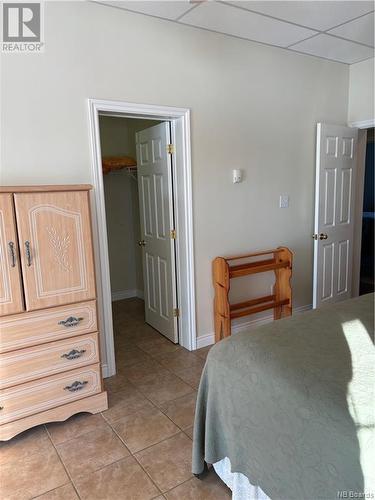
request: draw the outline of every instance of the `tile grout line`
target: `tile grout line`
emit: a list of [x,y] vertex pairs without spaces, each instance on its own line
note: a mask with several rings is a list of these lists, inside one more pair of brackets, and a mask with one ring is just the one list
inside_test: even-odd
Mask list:
[[[183,484],[191,479],[191,477],[163,493],[136,455],[136,454],[147,450],[180,434],[184,435],[191,443],[192,440],[185,431],[189,426],[184,429],[175,422],[167,415],[166,410],[163,410],[160,405],[173,402],[192,393],[197,394],[197,389],[190,384],[186,382],[169,368],[161,364],[157,358],[146,351],[136,342],[129,342],[130,346],[132,344],[151,359],[144,362],[135,363],[129,367],[135,366],[152,361],[172,375],[176,377],[193,390],[186,394],[164,402],[156,403],[149,397],[133,382],[125,375],[124,379],[134,390],[140,394],[151,404],[153,409],[155,409],[164,415],[176,428],[177,432],[153,444],[133,453],[128,447],[125,441],[117,431],[114,426],[119,419],[120,421],[122,417],[112,423],[106,419],[105,415],[101,414],[104,420],[124,445],[134,459],[145,473],[164,498],[164,493],[165,493]],[[197,360],[202,361],[202,359],[194,353],[192,353]],[[115,391],[112,393],[121,392],[121,388],[119,391]],[[178,347],[177,349],[171,353],[179,351]],[[116,349],[120,350],[121,349],[118,345]],[[130,414],[138,413],[138,410]],[[125,344],[126,342],[126,338],[124,338]],[[155,333],[160,336],[156,331]],[[188,369],[193,367],[187,367]]]
[[173,399],[164,401],[160,403],[156,403],[151,399],[147,396],[147,394],[143,392],[140,388],[136,387],[134,388],[154,406],[166,416],[176,425],[179,427],[165,412],[159,405],[163,405],[169,403],[170,403],[186,396],[187,396],[192,393],[192,392],[197,393],[197,389],[196,389],[189,384],[184,381],[177,375],[176,375],[172,372],[170,372],[174,375],[191,388],[192,388],[192,391],[188,393]]
[[[85,474],[78,475],[78,478],[90,475],[90,474],[95,473],[110,466],[123,460],[128,458],[133,457],[133,455],[130,450],[125,443],[113,428],[109,422],[104,418],[101,412],[98,414],[100,414],[106,424],[110,429],[120,440],[129,454],[128,456],[122,457],[108,464],[101,466],[94,470]],[[64,462],[59,454],[57,447],[55,446],[47,428],[46,429],[47,433],[64,468],[79,499],[81,500],[81,497],[78,492],[77,488],[75,484],[75,479],[71,475],[65,465]],[[64,444],[75,439],[74,437],[67,440],[59,444]],[[94,431],[88,431],[79,436],[80,437]],[[53,489],[49,491],[54,491]]]
[[[182,433],[186,434],[189,439],[192,440],[186,433],[187,429],[193,426],[194,425],[190,425],[184,428],[181,427],[168,416],[162,409],[156,406],[154,407],[158,410],[171,421],[171,423],[175,425],[178,429],[178,432],[161,440],[156,443],[155,443],[135,452],[136,453],[143,451],[172,437],[182,432]],[[111,428],[116,435],[120,438],[123,443],[127,446],[126,443],[117,432],[113,426],[114,425],[124,418],[128,416],[131,416],[143,410],[137,410],[115,420],[115,421],[111,422],[107,420],[106,421],[106,422]],[[129,451],[132,455],[132,453],[129,448]],[[103,418],[105,418],[104,415]]]
[[[116,429],[113,428],[111,424],[108,424],[111,426],[112,430],[115,434],[126,447],[127,448],[129,452],[131,457],[134,458],[134,459],[149,478],[154,486],[155,486],[159,493],[163,494],[161,490],[157,485],[151,476],[148,472],[139,461],[137,458],[131,451],[127,446],[124,440],[123,439],[116,430]],[[142,451],[144,450],[140,450],[138,451]],[[154,497],[152,498],[156,498],[158,497]]]
[[[155,362],[162,368],[163,368],[173,375],[180,379],[181,381],[190,387],[195,391],[197,391],[197,388],[190,383],[185,381],[183,378],[176,373],[171,370],[170,368],[166,367],[160,363],[157,359],[151,356],[150,356],[154,362]],[[133,364],[135,365],[130,365],[130,367],[134,367],[144,362],[140,362],[138,363]],[[134,385],[135,385],[129,378],[125,376],[126,379]],[[194,355],[197,359],[202,360],[200,357],[194,354]],[[193,368],[193,366],[191,366],[186,368],[187,371],[189,368]],[[137,390],[139,390],[137,386]],[[179,398],[174,398],[177,399]]]
[[[132,386],[135,391],[140,393],[150,404],[166,416],[174,425],[180,429],[180,431],[185,433],[185,430],[192,426],[190,425],[184,428],[180,426],[170,418],[168,414],[158,404],[153,401],[130,381],[128,381]],[[101,412],[101,415],[105,421],[114,431],[118,435],[116,431],[113,428],[112,424],[114,424],[123,418],[130,415],[137,413],[143,410],[137,410],[119,418],[112,422],[110,422]],[[177,398],[160,403],[162,405],[176,401],[179,399],[183,398],[192,394],[197,394],[197,390],[193,388],[193,391],[186,394],[187,395],[179,396]],[[188,435],[187,438],[191,439]],[[115,392],[121,392],[120,390]],[[157,444],[159,443],[154,443]],[[155,445],[150,445],[153,446]],[[141,451],[143,450],[138,450]]]
[[[151,476],[138,459],[136,453],[142,452],[151,448],[176,436],[181,433],[185,435],[190,441],[192,441],[190,437],[185,433],[183,429],[174,422],[169,416],[165,414],[161,408],[160,408],[151,400],[140,390],[130,382],[138,392],[144,396],[146,400],[150,402],[154,408],[161,412],[170,420],[172,424],[176,426],[178,430],[176,433],[148,446],[137,451],[133,454],[131,450],[127,447],[126,442],[116,430],[111,423],[107,421],[109,426],[111,427],[113,431],[121,441],[126,446],[129,451],[131,456],[133,457],[155,486],[162,495],[164,494],[157,485]],[[137,411],[133,413],[138,413]],[[180,486],[176,485],[175,487]],[[115,424],[115,422],[112,423]]]
[[[160,411],[175,425],[184,433],[184,429],[182,428],[171,419],[159,405],[160,404],[162,405],[171,402],[188,395],[190,393],[178,397],[158,404],[153,401],[138,387],[130,380],[125,376],[126,380],[140,393],[155,407]],[[192,388],[192,392],[197,393],[197,388],[191,384],[182,379],[179,375],[175,373],[168,367],[166,367],[159,362],[157,358],[151,355],[146,351],[138,344],[134,343],[136,347],[143,351],[147,355],[162,368],[166,369],[169,373],[175,376],[180,380],[191,388]],[[192,353],[200,362],[203,359],[194,353]],[[130,366],[135,366],[143,362],[133,364],[135,365]],[[192,366],[185,368],[187,369],[192,368]],[[172,351],[172,353],[178,351],[178,348],[176,351]],[[188,435],[187,438],[191,439]],[[161,335],[158,332],[157,335]]]
[[[59,453],[57,448],[54,443],[48,429],[46,425],[44,423],[44,426],[45,430],[54,449],[67,475],[70,480],[70,484],[71,484],[78,498],[81,500],[81,496],[80,496],[76,487],[73,481],[73,479]],[[53,491],[55,490],[51,490],[49,491]]]
[[[147,355],[148,359],[145,364],[152,362],[164,369],[171,375],[175,376],[192,389],[186,394],[181,395],[173,399],[157,403],[153,401],[145,394],[130,380],[124,376],[124,384],[119,383],[122,387],[117,391],[113,391],[113,394],[120,392],[129,384],[130,388],[140,394],[144,399],[150,403],[153,409],[155,409],[165,416],[173,424],[176,429],[175,433],[147,447],[132,453],[125,442],[114,428],[117,419],[112,423],[106,419],[102,412],[98,413],[103,421],[105,430],[110,429],[123,445],[129,454],[129,455],[99,467],[92,471],[81,474],[75,479],[70,473],[60,453],[58,448],[60,444],[64,444],[75,439],[74,436],[59,443],[55,444],[51,433],[46,424],[41,425],[48,437],[48,440],[51,444],[67,476],[68,482],[44,492],[33,498],[36,499],[42,495],[53,492],[57,489],[71,485],[79,500],[81,497],[76,486],[76,480],[82,477],[90,475],[128,458],[132,457],[141,468],[159,493],[153,499],[157,498],[160,494],[164,499],[165,494],[170,491],[189,481],[194,476],[192,476],[164,492],[161,490],[142,464],[137,458],[136,454],[140,453],[181,434],[192,441],[191,437],[187,435],[186,431],[190,426],[183,428],[175,422],[173,420],[160,405],[165,405],[173,402],[193,394],[197,393],[196,388],[182,379],[168,367],[161,364],[158,359],[134,344],[139,349]],[[84,425],[82,433],[79,433],[79,438],[93,431],[87,430]],[[196,359],[202,360],[202,358],[194,353],[192,353]],[[140,362],[130,366],[136,366]],[[172,353],[180,350],[178,348]],[[181,353],[185,351],[182,347]],[[185,369],[194,368],[192,366]],[[130,413],[130,415],[139,411],[135,412]],[[158,332],[154,332],[159,336]],[[68,418],[64,423],[69,420]]]
[[[164,495],[160,488],[156,484],[152,477],[145,468],[136,455],[138,453],[145,451],[178,435],[179,434],[183,434],[191,441],[193,440],[185,433],[183,429],[179,426],[167,415],[151,400],[144,394],[136,388],[153,406],[155,408],[165,415],[177,428],[178,432],[159,441],[137,451],[133,454],[129,448],[128,448],[131,455],[136,461],[162,495]],[[127,447],[125,440],[121,436],[112,425],[112,424],[108,422],[111,427],[113,431],[121,441]],[[184,483],[180,483],[173,488],[178,486]]]
[[[134,452],[134,453],[129,450],[131,456],[135,456],[135,454],[145,451],[161,443],[166,441],[171,438],[174,437],[182,432],[183,434],[183,431],[177,426],[175,427],[178,427],[178,431],[171,435],[165,438],[164,438],[157,442],[147,446]],[[117,435],[116,436],[125,444],[126,447],[126,442],[116,430],[116,429],[112,427],[113,432]]]
[[[133,457],[144,472],[149,478],[160,494],[163,495],[163,492],[162,492],[148,472],[139,461],[133,452],[129,449],[124,440],[121,436],[113,426],[111,422],[110,422],[105,419],[108,424],[111,428],[112,430],[115,434],[126,447],[128,450],[131,456]],[[154,403],[144,394],[126,377],[124,378],[130,383],[132,387],[142,395],[145,399],[151,403],[153,407],[156,407]],[[134,453],[138,453],[138,451],[142,451],[144,450],[139,450]],[[149,446],[148,448],[155,445],[154,444]],[[170,436],[168,437],[172,437],[174,436]],[[143,449],[147,449],[147,446],[146,448]],[[152,359],[151,356],[150,359]],[[138,412],[133,412],[136,413]],[[157,444],[159,443],[154,443]],[[143,350],[141,349],[144,352]]]
[[[57,453],[59,453],[57,447],[66,443],[70,441],[72,441],[79,437],[79,438],[94,431],[94,429],[90,429],[92,430],[83,430],[85,431],[79,433],[79,435],[71,437],[54,445],[56,449]],[[89,412],[80,412],[80,413],[72,415],[73,416],[69,417],[64,421],[58,422],[59,423],[64,423],[68,421],[71,418],[77,415],[85,415],[89,416],[100,415],[103,419],[105,424],[109,424],[105,418],[102,414],[102,412],[100,412],[93,414]],[[53,442],[52,435],[51,437],[48,428],[46,425],[46,430],[49,435],[52,442]],[[52,423],[56,423],[57,422],[50,422]]]
[[164,492],[164,495],[183,485],[190,481],[195,477],[193,476],[189,478],[190,479],[185,480],[181,483],[177,485],[172,488],[171,488]]
[[[98,468],[92,471],[85,474],[82,474],[77,477],[77,479],[85,477],[98,472],[109,467],[113,466],[113,465],[130,458],[136,458],[131,453],[129,449],[129,455],[124,457],[122,457],[108,464],[101,466]],[[72,483],[75,489],[74,479],[72,479]],[[160,493],[161,493],[161,489],[157,488]],[[122,442],[124,444],[120,437],[116,434]],[[136,459],[137,463],[139,462]],[[155,498],[157,497],[153,497],[151,498]],[[81,497],[79,497],[80,499],[81,500]]]

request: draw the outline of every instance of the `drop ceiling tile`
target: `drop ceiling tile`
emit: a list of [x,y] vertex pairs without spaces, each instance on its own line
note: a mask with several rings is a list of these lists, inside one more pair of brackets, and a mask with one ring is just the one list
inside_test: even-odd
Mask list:
[[374,46],[374,15],[375,14],[371,13],[349,22],[328,32],[329,33],[354,41],[362,43],[369,45]]
[[292,50],[296,50],[296,51],[345,63],[350,64],[369,58],[374,56],[374,50],[371,48],[324,34],[320,34],[307,40],[300,42],[289,48]]
[[167,1],[159,1],[151,0],[149,1],[116,1],[102,2],[102,3],[120,8],[121,8],[148,15],[164,18],[170,20],[175,20],[194,6],[193,4],[187,0]]
[[314,29],[325,31],[366,13],[371,12],[374,8],[374,3],[371,1],[290,1],[279,0],[281,1],[234,1],[233,3],[243,8],[269,15],[281,19],[295,23]]
[[313,35],[317,32],[286,23],[230,6],[222,3],[210,2],[204,2],[183,16],[180,22],[186,24],[252,40],[273,45],[284,47]]

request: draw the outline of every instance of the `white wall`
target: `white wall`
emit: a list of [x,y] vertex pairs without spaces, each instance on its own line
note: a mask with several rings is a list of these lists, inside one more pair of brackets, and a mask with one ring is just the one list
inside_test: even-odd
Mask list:
[[349,97],[348,120],[350,122],[373,120],[375,119],[374,88],[375,88],[374,75],[374,63],[375,59],[374,58],[351,65],[349,71]]
[[[186,107],[192,111],[192,148],[197,320],[198,336],[213,332],[212,305],[211,261],[216,256],[283,245],[289,246],[295,253],[293,284],[295,306],[311,304],[312,277],[314,168],[316,121],[345,123],[347,119],[348,85],[348,66],[257,44],[88,2],[55,2],[46,4],[45,15],[46,51],[41,55],[3,55],[1,118],[2,134],[1,182],[7,184],[91,182],[87,97]],[[244,183],[235,185],[231,183],[231,168],[242,168],[245,173]],[[290,194],[290,209],[278,209],[278,200],[281,193]],[[263,286],[255,284],[253,294],[264,293]]]

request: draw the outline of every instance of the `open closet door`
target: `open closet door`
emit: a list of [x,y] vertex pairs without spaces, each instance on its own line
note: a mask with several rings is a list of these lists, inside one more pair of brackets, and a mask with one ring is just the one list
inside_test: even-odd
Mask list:
[[313,291],[313,307],[316,308],[325,303],[337,302],[351,297],[354,223],[354,199],[356,176],[356,157],[358,129],[322,123],[318,123],[317,128],[316,184],[315,199],[314,256]]
[[176,292],[174,228],[172,177],[172,165],[168,147],[170,140],[170,125],[168,121],[136,133],[137,164],[137,170],[140,210],[141,224],[141,239],[145,293],[145,321],[173,342],[178,343],[178,328],[176,311],[177,305]]

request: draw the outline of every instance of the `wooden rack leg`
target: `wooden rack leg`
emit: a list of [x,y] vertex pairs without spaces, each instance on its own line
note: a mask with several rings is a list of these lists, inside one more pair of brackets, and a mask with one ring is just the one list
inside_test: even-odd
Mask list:
[[221,317],[217,314],[217,318],[215,321],[215,343],[231,335],[231,326],[230,319]]
[[274,308],[274,320],[284,317],[292,315],[292,292],[291,283],[293,254],[287,247],[279,247],[283,249],[274,256],[279,261],[289,261],[291,266],[284,268],[274,270],[276,280],[274,288],[275,300],[281,300],[288,299],[290,303]]
[[[274,271],[275,275],[275,282],[273,290],[274,288],[275,301],[279,301],[281,296],[280,291],[280,279],[279,274],[280,276],[280,270],[276,270]],[[282,306],[279,306],[274,308],[274,320],[276,320],[281,319],[282,310]]]
[[215,338],[215,343],[224,338],[231,335],[230,309],[228,297],[229,289],[229,268],[225,259],[218,257],[213,262],[213,280],[215,289],[214,312]]
[[214,303],[214,318],[215,338],[215,343],[222,339],[222,324],[223,322],[221,317],[218,313],[216,305],[216,300]]

